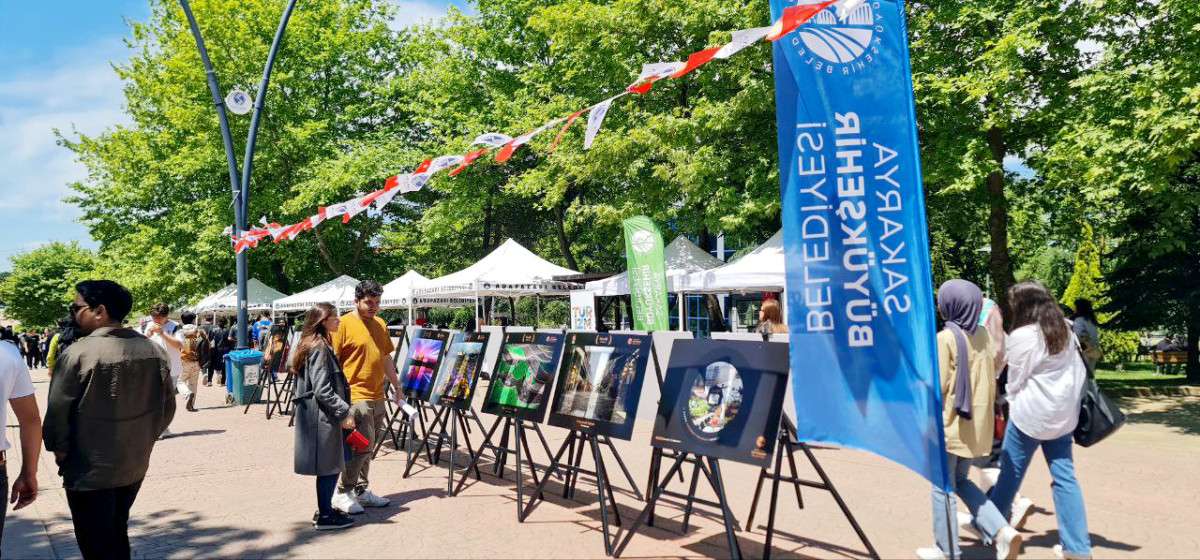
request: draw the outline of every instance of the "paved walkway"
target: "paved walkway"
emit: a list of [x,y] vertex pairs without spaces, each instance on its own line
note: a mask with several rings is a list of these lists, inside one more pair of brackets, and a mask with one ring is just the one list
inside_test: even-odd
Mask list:
[[[315,506],[313,479],[292,474],[292,434],[285,417],[266,420],[259,405],[243,416],[241,407],[222,407],[222,390],[202,387],[198,413],[179,412],[171,429],[180,435],[157,444],[149,473],[132,512],[131,532],[135,557],[472,558],[603,558],[604,551],[593,485],[582,477],[575,501],[551,493],[523,524],[516,521],[514,483],[485,474],[482,482],[471,481],[458,497],[445,496],[445,467],[429,468],[422,460],[410,478],[402,478],[406,453],[384,451],[372,466],[372,489],[393,499],[393,505],[358,516],[359,525],[343,532],[314,532],[309,521]],[[1182,558],[1200,555],[1200,533],[1195,528],[1200,501],[1200,397],[1157,398],[1125,400],[1132,422],[1110,440],[1092,449],[1076,449],[1096,558]],[[884,558],[911,557],[913,549],[932,542],[928,487],[916,475],[867,453],[818,448],[816,454]],[[792,491],[780,493],[775,557],[859,558],[865,551],[827,493],[804,490],[804,510],[797,509]],[[9,513],[2,551],[4,558],[78,558],[65,497],[52,461],[44,456],[40,470],[41,496],[30,508]],[[623,558],[726,556],[719,516],[703,511],[682,534],[678,507],[662,506],[660,527],[635,534]],[[1036,461],[1022,491],[1038,504],[1025,530],[1025,558],[1049,558],[1057,538],[1048,475],[1043,463]],[[730,463],[723,465],[735,516],[745,523],[757,473],[751,467]],[[617,442],[637,481],[644,484],[649,462],[649,424],[642,423],[631,442]],[[746,556],[761,555],[762,529],[738,533]],[[623,491],[617,497],[626,523],[641,509],[635,496]],[[39,400],[44,404],[47,384],[44,370],[36,373]],[[566,436],[560,428],[544,428],[553,448]],[[969,542],[967,558],[987,558],[990,551]],[[629,488],[618,471],[611,476],[618,487]],[[539,462],[548,461],[537,445],[532,446]],[[10,473],[18,463],[15,450],[10,456]],[[9,441],[15,441],[15,428],[9,427]],[[767,519],[762,511],[755,525]]]

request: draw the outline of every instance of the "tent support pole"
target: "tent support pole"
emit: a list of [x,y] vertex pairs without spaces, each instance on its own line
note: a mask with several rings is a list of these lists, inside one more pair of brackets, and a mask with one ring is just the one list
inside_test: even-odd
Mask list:
[[686,331],[685,295],[681,292],[677,292],[677,306],[679,318],[678,329],[680,332]]
[[535,307],[536,311],[535,320],[535,329],[540,327],[540,294],[535,294]]

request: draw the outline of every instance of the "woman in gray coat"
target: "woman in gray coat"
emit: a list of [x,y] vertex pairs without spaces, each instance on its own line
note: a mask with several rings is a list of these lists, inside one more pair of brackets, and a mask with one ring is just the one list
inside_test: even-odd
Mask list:
[[294,469],[296,474],[316,476],[318,510],[313,517],[314,528],[318,530],[341,529],[353,525],[353,519],[331,508],[331,500],[348,451],[344,443],[343,430],[355,429],[354,419],[349,413],[349,386],[331,347],[331,333],[338,331],[339,319],[335,309],[330,304],[320,303],[307,311],[300,340],[294,353],[291,366],[296,375],[295,397],[295,448]]

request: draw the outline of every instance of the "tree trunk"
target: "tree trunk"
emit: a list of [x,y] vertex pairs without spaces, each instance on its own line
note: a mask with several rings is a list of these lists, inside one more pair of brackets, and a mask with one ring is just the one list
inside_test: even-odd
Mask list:
[[290,281],[286,274],[282,263],[278,260],[271,260],[270,263],[271,269],[274,276],[277,289],[284,294],[291,294]]
[[314,229],[314,233],[317,243],[318,251],[326,265],[332,273],[339,275],[343,274],[342,269],[339,267],[329,251],[325,243],[320,229]]
[[1193,309],[1189,314],[1188,326],[1186,330],[1187,342],[1187,353],[1186,376],[1187,384],[1196,385],[1200,384],[1200,310]]
[[561,203],[555,207],[555,222],[557,239],[560,251],[567,264],[567,267],[573,270],[579,270],[579,266],[570,249],[570,242],[565,230],[565,216],[566,212],[564,204]]
[[1006,149],[1002,130],[993,126],[987,132],[987,140],[996,168],[987,175],[986,180],[990,210],[988,225],[990,240],[989,270],[994,292],[993,296],[1004,313],[1007,323],[1011,314],[1007,313],[1007,291],[1015,282],[1009,250],[1007,230],[1008,222],[1008,213],[1003,165]]
[[491,247],[492,226],[492,204],[493,198],[490,186],[487,191],[486,202],[484,208],[483,224],[482,247],[481,256],[486,255],[489,251]]

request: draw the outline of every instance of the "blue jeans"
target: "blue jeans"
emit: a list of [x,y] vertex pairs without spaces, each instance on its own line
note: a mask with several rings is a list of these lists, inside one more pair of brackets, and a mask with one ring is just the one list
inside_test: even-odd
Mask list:
[[1049,468],[1052,479],[1052,491],[1061,543],[1064,551],[1075,555],[1091,557],[1091,546],[1082,493],[1075,475],[1072,455],[1073,439],[1070,433],[1053,440],[1038,440],[1021,432],[1013,422],[1008,422],[1001,454],[1001,472],[998,480],[990,495],[993,502],[1005,517],[1009,516],[1013,501],[1020,487],[1034,452],[1040,445]]
[[[956,494],[962,498],[969,511],[974,517],[974,523],[983,535],[985,544],[990,544],[992,539],[1007,523],[1006,518],[979,488],[969,478],[969,467],[986,460],[986,458],[970,459],[947,453],[948,471],[952,478]],[[958,545],[958,526],[956,518],[950,518],[957,510],[955,496],[946,493],[935,486],[932,491],[933,519],[933,526],[935,541],[939,549],[948,554],[952,543],[955,557],[961,558],[961,552]]]

